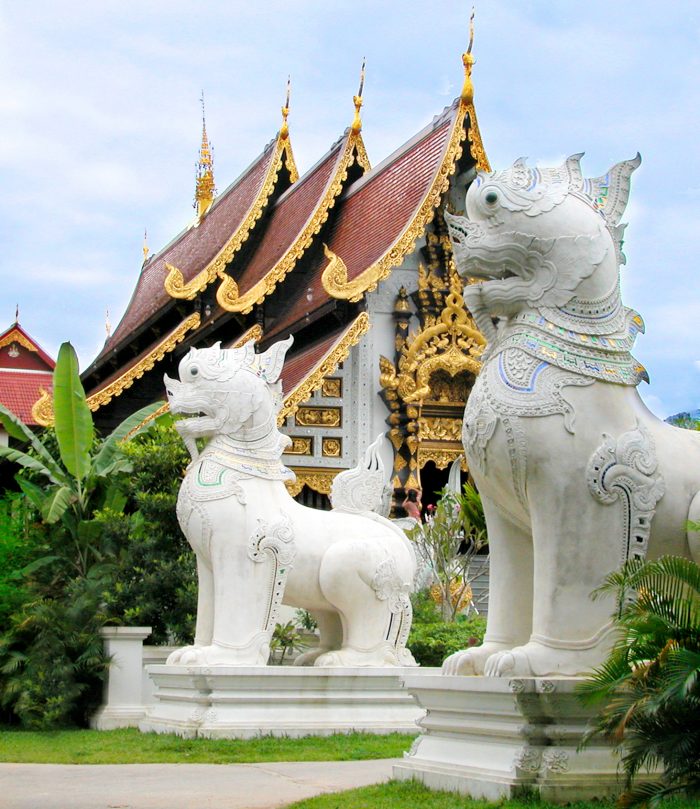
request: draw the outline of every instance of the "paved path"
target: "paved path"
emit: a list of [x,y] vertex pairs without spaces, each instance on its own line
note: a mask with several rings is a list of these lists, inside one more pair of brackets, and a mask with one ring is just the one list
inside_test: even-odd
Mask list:
[[321,793],[338,791],[389,780],[394,759],[364,761],[241,764],[225,765],[152,764],[118,765],[45,765],[0,763],[0,808],[5,809],[274,809]]

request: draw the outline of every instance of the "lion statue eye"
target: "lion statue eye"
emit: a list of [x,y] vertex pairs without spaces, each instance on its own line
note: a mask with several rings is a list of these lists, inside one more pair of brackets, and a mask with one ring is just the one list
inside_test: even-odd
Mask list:
[[194,366],[190,368],[189,372],[191,376],[197,376],[199,372],[199,369],[195,366]]
[[498,202],[499,198],[498,194],[495,190],[491,189],[484,194],[484,200],[486,204],[490,206],[494,206]]

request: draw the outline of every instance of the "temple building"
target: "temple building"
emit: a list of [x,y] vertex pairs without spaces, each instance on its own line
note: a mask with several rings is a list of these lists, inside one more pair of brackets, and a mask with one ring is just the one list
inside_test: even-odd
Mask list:
[[[45,402],[49,402],[53,387],[52,375],[56,363],[20,325],[17,314],[15,322],[0,335],[0,404],[7,408],[27,425],[32,426],[43,424],[42,415],[36,416],[37,409],[42,407]],[[0,423],[0,445],[7,446],[10,438]]]
[[463,409],[479,366],[484,342],[463,302],[443,216],[444,209],[463,213],[465,192],[477,169],[489,170],[474,110],[471,45],[463,56],[464,82],[460,96],[390,156],[372,168],[362,139],[362,80],[351,125],[312,167],[299,177],[284,105],[280,130],[238,179],[216,197],[212,153],[204,121],[196,188],[194,222],[154,256],[147,253],[126,313],[82,378],[98,425],[105,431],[142,405],[164,398],[163,374],[176,375],[178,362],[191,346],[239,346],[252,339],[259,351],[291,334],[295,337],[283,370],[284,403],[279,422],[293,441],[283,461],[298,474],[291,493],[310,504],[324,505],[334,475],[357,464],[365,448],[382,432],[393,446],[392,479],[398,497],[409,487],[431,492],[445,484],[448,464],[463,456],[460,438]]

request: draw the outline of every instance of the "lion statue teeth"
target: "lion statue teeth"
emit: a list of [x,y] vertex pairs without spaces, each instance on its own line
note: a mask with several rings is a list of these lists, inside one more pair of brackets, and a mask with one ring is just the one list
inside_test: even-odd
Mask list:
[[603,662],[611,641],[611,602],[589,598],[606,575],[629,558],[675,554],[700,559],[700,534],[687,531],[687,521],[700,519],[700,435],[667,425],[647,411],[636,386],[648,377],[631,353],[637,335],[645,329],[641,316],[621,303],[618,267],[626,262],[621,248],[625,225],[620,223],[629,196],[630,178],[642,158],[620,162],[599,178],[583,178],[579,153],[557,168],[530,168],[522,158],[506,171],[478,174],[466,193],[466,218],[445,213],[458,270],[463,278],[477,279],[463,290],[465,301],[489,343],[464,414],[463,439],[469,465],[483,499],[491,551],[491,584],[487,631],[483,646],[456,653],[444,661],[444,673],[501,676],[575,676]]
[[[337,484],[334,511],[326,512],[303,507],[290,496],[284,484],[295,475],[281,463],[281,456],[291,441],[277,429],[277,415],[282,403],[280,374],[292,337],[257,355],[250,342],[240,349],[191,349],[179,365],[179,381],[164,377],[171,412],[185,416],[175,424],[192,457],[179,493],[177,513],[180,526],[196,554],[199,584],[196,633],[193,645],[172,652],[167,662],[172,665],[229,666],[266,665],[280,604],[308,609],[319,624],[320,647],[298,657],[296,665],[337,666],[416,666],[406,643],[411,622],[410,593],[417,565],[413,550],[404,533],[383,517],[367,509],[381,504],[384,491],[383,471],[374,445],[368,452],[363,470],[346,474]],[[197,443],[206,442],[200,453]]]

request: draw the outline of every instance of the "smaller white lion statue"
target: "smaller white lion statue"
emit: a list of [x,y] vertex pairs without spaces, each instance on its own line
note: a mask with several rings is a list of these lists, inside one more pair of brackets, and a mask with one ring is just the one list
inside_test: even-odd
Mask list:
[[[307,609],[317,621],[320,633],[319,647],[298,657],[296,665],[335,666],[415,666],[415,662],[406,645],[412,615],[409,597],[416,568],[415,552],[403,532],[370,508],[382,501],[385,480],[374,451],[368,451],[364,473],[360,469],[338,474],[333,491],[333,512],[316,510],[299,505],[289,494],[284,482],[295,477],[280,459],[291,440],[277,429],[277,416],[283,399],[279,377],[292,337],[257,355],[251,342],[238,349],[191,349],[179,364],[179,381],[164,377],[172,413],[190,416],[175,423],[192,456],[178,497],[177,513],[181,527],[197,556],[199,588],[195,644],[175,651],[168,659],[168,664],[214,666],[266,665],[280,604]],[[197,439],[207,440],[200,454]]]

